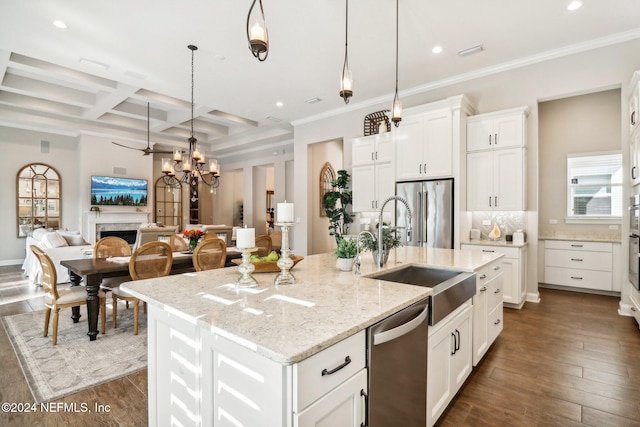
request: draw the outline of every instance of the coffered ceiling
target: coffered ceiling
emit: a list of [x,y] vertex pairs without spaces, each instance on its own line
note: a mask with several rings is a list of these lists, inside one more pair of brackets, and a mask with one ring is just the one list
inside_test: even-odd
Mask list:
[[[391,104],[395,79],[395,2],[391,0],[350,0],[349,5],[349,63],[354,76],[354,96],[347,107],[338,95],[345,43],[345,0],[263,0],[271,46],[268,60],[259,63],[248,50],[245,29],[250,0],[132,0],[3,0],[0,11],[0,126],[21,128],[74,136],[87,134],[103,136],[123,144],[144,148],[147,140],[147,103],[150,103],[150,144],[185,147],[190,130],[191,53],[186,46],[195,43],[195,133],[207,152],[222,156],[259,147],[281,147],[291,142],[294,123],[342,112],[382,101]],[[493,0],[399,0],[399,83],[401,96],[471,76],[640,37],[640,8],[635,0],[583,1],[582,9],[567,11],[568,0],[507,1]],[[457,52],[477,45],[485,47],[483,52],[463,58]],[[54,27],[53,20],[64,20],[68,29]],[[437,55],[430,51],[436,44],[444,49]]]

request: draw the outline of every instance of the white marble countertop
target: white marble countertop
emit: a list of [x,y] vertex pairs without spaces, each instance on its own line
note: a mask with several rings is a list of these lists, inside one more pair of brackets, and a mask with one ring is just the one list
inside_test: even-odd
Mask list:
[[528,242],[517,244],[512,243],[514,242],[508,242],[505,240],[499,240],[495,241],[480,239],[478,240],[473,240],[461,241],[461,244],[473,245],[488,246],[505,247],[509,247],[520,248],[528,245]]
[[[361,276],[339,271],[333,254],[320,254],[306,257],[291,270],[297,284],[276,286],[272,283],[278,273],[253,273],[259,287],[237,290],[234,284],[240,275],[236,267],[170,276],[163,278],[126,282],[122,287],[142,300],[246,346],[266,357],[283,364],[296,363],[358,332],[400,310],[432,294],[431,288],[387,282],[363,277],[378,271],[370,252],[365,252],[362,257]],[[425,264],[432,267],[465,271],[474,271],[488,264],[504,254],[472,251],[403,247],[392,250],[387,265],[380,270],[396,269],[408,264]]]

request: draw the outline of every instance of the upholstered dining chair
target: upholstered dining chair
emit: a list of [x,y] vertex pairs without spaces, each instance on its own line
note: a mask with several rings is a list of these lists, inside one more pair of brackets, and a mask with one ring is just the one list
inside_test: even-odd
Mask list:
[[[129,274],[134,281],[139,280],[160,277],[169,275],[172,265],[172,251],[170,246],[167,242],[153,241],[144,244],[134,251],[129,262]],[[138,335],[139,304],[140,300],[117,286],[112,289],[113,315],[112,327],[117,328],[117,300],[119,299],[133,303],[134,307],[134,335]],[[146,303],[143,303],[145,312],[146,314]]]
[[[125,240],[116,236],[110,236],[99,239],[94,246],[93,253],[93,259],[105,259],[111,257],[124,257],[131,256],[132,252],[130,244]],[[103,291],[108,292],[122,283],[129,280],[129,278],[125,276],[104,278],[103,279],[100,286]]]
[[194,266],[196,271],[200,271],[220,268],[224,267],[226,260],[226,242],[218,238],[206,238],[201,241],[196,248],[192,256]]
[[260,235],[255,238],[255,243],[258,248],[257,255],[261,257],[266,256],[271,252],[272,248],[272,241],[270,235]]
[[[57,345],[58,322],[60,309],[65,308],[86,305],[87,298],[87,294],[85,286],[73,286],[67,289],[57,290],[57,275],[55,265],[49,256],[45,254],[43,250],[32,244],[31,250],[40,262],[43,274],[42,279],[42,286],[45,292],[45,319],[43,336],[48,337],[49,323],[52,310],[53,312],[53,322],[52,345]],[[106,296],[104,292],[99,291],[101,323],[101,333],[105,335],[106,311]]]

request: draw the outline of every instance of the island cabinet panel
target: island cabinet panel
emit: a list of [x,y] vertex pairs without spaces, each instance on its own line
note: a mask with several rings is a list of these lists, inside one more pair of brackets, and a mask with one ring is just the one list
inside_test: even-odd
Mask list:
[[149,425],[216,426],[279,426],[286,427],[301,426],[360,426],[365,421],[367,386],[366,351],[366,334],[362,331],[298,363],[282,364],[256,353],[255,344],[234,338],[214,329],[210,330],[198,325],[197,320],[186,315],[166,311],[150,304],[148,312],[149,402]]
[[477,292],[473,299],[473,365],[476,366],[484,356],[491,345],[502,330],[503,326],[503,272],[501,260],[497,260],[477,272]]
[[428,348],[427,399],[427,426],[432,427],[444,411],[464,382],[472,371],[472,309],[471,300],[469,300],[444,319],[429,328]]

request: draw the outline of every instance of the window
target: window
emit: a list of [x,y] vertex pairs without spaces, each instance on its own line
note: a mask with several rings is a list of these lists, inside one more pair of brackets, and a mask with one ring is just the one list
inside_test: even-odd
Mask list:
[[599,153],[587,155],[568,155],[567,162],[568,193],[567,204],[567,220],[585,219],[591,222],[605,221],[613,219],[620,220],[622,216],[622,186],[623,182],[622,155],[618,153]]

